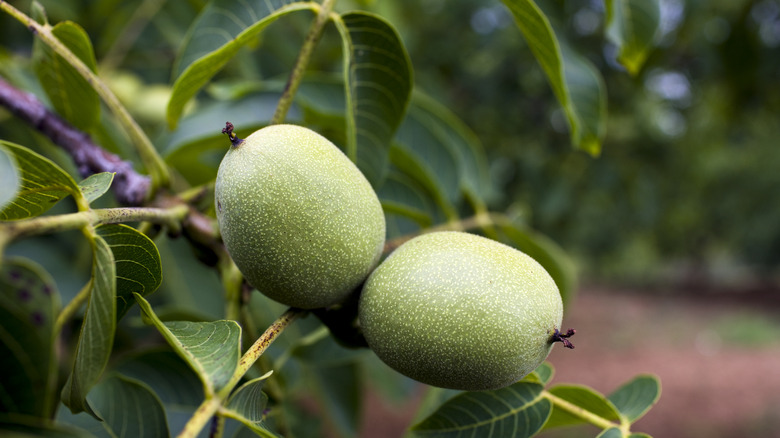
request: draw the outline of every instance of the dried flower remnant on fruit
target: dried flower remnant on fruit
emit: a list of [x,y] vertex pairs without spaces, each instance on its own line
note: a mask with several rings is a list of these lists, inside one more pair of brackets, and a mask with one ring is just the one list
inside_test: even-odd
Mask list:
[[574,349],[574,345],[567,339],[576,334],[576,330],[569,328],[565,334],[562,333],[556,328],[550,340],[550,343],[561,342],[565,348]]
[[231,122],[227,121],[225,127],[221,132],[228,135],[230,140],[233,147],[239,146],[244,140],[237,137],[237,135],[233,131],[235,126]]

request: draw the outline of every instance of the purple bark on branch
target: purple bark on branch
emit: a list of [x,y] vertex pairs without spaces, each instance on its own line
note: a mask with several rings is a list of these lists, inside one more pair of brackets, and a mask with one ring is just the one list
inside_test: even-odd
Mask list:
[[141,205],[149,192],[150,182],[149,177],[136,173],[131,163],[103,149],[92,141],[89,135],[77,129],[48,109],[33,95],[17,89],[0,78],[0,105],[5,106],[15,115],[48,137],[71,155],[82,177],[102,172],[116,172],[112,188],[119,203],[130,206]]

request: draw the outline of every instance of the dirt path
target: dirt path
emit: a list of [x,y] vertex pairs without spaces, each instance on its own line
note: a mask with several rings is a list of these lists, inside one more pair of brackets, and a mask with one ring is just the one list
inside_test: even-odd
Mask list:
[[574,327],[579,331],[574,340],[577,349],[572,351],[556,348],[549,358],[556,368],[555,381],[587,384],[607,394],[638,373],[651,373],[661,377],[662,395],[658,405],[637,423],[637,429],[657,437],[780,437],[780,337],[773,336],[780,332],[780,308],[777,297],[769,295],[753,301],[750,296],[701,295],[691,298],[680,298],[680,293],[631,293],[589,289],[581,292],[564,322],[565,327]]

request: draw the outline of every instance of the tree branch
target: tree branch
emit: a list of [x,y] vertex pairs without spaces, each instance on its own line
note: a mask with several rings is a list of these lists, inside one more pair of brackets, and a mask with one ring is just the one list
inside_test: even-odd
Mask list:
[[89,135],[77,129],[48,109],[33,95],[17,89],[0,78],[0,105],[5,106],[15,115],[48,137],[71,155],[82,177],[102,172],[116,172],[112,186],[117,200],[122,204],[132,206],[142,205],[150,190],[150,179],[146,176],[136,173],[131,163],[103,149],[92,141]]

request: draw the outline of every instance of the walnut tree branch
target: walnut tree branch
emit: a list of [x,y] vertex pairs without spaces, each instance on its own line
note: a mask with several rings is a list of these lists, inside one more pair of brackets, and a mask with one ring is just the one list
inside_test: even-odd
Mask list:
[[89,135],[77,129],[48,109],[34,95],[21,91],[0,78],[0,105],[6,107],[15,115],[48,137],[71,155],[82,177],[101,172],[116,172],[112,186],[117,200],[122,204],[132,206],[142,205],[150,190],[150,178],[135,172],[131,163],[105,150],[93,142]]

